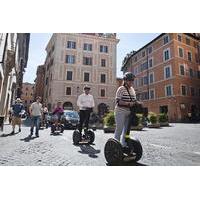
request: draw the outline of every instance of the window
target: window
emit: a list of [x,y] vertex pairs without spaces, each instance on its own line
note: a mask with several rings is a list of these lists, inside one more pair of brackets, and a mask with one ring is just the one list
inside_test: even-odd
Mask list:
[[84,43],[84,48],[83,49],[87,51],[92,51],[92,44]]
[[48,76],[46,79],[46,86],[48,83]]
[[108,53],[108,46],[100,45],[100,52]]
[[163,51],[163,53],[164,59],[163,57],[164,61],[167,61],[170,57],[170,49],[167,49]]
[[89,73],[85,72],[84,75],[84,82],[89,82]]
[[195,55],[195,59],[196,63],[200,63],[200,58],[198,54],[196,52]]
[[27,100],[25,100],[25,104],[27,104]]
[[185,96],[186,94],[186,87],[187,86],[183,85],[181,87],[181,94]]
[[153,59],[151,59],[153,58],[149,59],[149,67],[152,67],[153,65]]
[[101,97],[105,97],[105,89],[101,89]]
[[72,41],[67,41],[67,48],[74,49],[76,49],[76,42]]
[[150,83],[153,83],[154,81],[154,73],[151,73],[149,76]]
[[172,94],[172,85],[167,85],[169,86],[165,86],[165,90],[166,96],[171,96]]
[[193,69],[191,68],[189,69],[190,77],[193,77],[194,76],[193,71]]
[[199,92],[199,97],[200,95],[200,89],[198,90]]
[[195,90],[192,86],[191,89],[191,96],[195,96]]
[[72,80],[72,71],[67,71],[67,80]]
[[26,91],[28,91],[28,88],[26,88]]
[[197,78],[200,79],[200,71],[197,71]]
[[66,95],[71,95],[71,87],[67,87],[66,90]]
[[92,57],[83,57],[83,64],[86,65],[92,65]]
[[148,47],[148,52],[149,54],[152,53],[152,46]]
[[167,35],[168,36],[164,36],[163,41],[164,39],[164,44],[167,44],[169,41],[169,36]]
[[155,97],[154,90],[150,90],[150,96],[149,94],[150,99],[154,99]]
[[145,51],[142,52],[142,57],[145,57]]
[[181,42],[182,41],[182,37],[179,33],[178,35],[178,41]]
[[180,75],[185,75],[185,72],[184,65],[180,65],[179,68],[180,66]]
[[104,67],[106,66],[106,59],[101,59],[101,66]]
[[75,63],[75,56],[73,55],[66,55],[66,63],[73,64]]
[[189,45],[190,45],[190,39],[188,38],[186,38],[186,44]]
[[164,75],[165,79],[170,78],[172,76],[171,71],[171,66],[168,66],[164,68]]
[[148,83],[148,77],[147,76],[143,77],[144,79],[143,83],[145,84],[143,85],[147,85]]
[[179,57],[183,58],[184,57],[183,48],[180,48],[179,46]]
[[101,83],[105,83],[106,81],[106,75],[105,74],[101,74],[101,81],[100,79]]
[[134,62],[137,62],[137,56],[134,57]]
[[192,61],[192,53],[190,52],[188,52],[188,59],[191,63]]
[[27,92],[26,95],[27,97]]

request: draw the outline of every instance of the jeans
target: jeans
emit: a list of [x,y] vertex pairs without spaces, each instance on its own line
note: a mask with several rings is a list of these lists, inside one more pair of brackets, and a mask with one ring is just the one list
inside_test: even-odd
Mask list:
[[38,116],[32,116],[31,119],[31,131],[30,129],[31,133],[32,134],[33,134],[34,126],[36,127],[36,131],[35,134],[38,135],[39,131],[40,118],[42,117]]

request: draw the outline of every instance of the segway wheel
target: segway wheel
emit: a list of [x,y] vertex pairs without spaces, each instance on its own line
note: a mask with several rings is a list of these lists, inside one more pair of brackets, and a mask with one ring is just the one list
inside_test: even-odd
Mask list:
[[81,140],[81,133],[79,131],[75,130],[73,133],[73,141],[74,145],[80,144],[79,143]]
[[55,131],[55,126],[53,124],[51,127],[51,133],[54,133]]
[[93,143],[95,139],[95,135],[93,131],[89,130],[88,129],[87,133],[86,133],[89,139],[89,144],[92,144]]
[[65,125],[61,124],[60,129],[61,129],[61,133],[65,132],[64,131],[64,126]]
[[120,163],[121,161],[122,163],[123,157],[123,152],[121,144],[116,140],[112,138],[110,138],[106,143],[104,149],[104,155],[108,164],[115,165]]
[[133,148],[133,152],[137,154],[136,155],[135,161],[139,161],[141,158],[143,153],[143,149],[141,144],[139,140],[135,139],[130,139],[130,141],[129,141],[131,145]]

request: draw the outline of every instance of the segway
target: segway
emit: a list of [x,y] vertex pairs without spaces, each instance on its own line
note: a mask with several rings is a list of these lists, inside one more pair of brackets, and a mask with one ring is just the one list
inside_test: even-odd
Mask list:
[[53,134],[57,134],[65,132],[64,131],[64,124],[62,116],[59,118],[60,117],[56,118],[55,119],[54,117],[53,122],[51,126],[51,133]]
[[51,127],[51,133],[53,134],[58,133],[56,134],[60,133],[63,133],[64,131],[64,125],[60,123],[56,124],[52,124]]
[[79,130],[75,130],[73,133],[73,141],[74,145],[83,144],[91,144],[93,143],[95,139],[95,135],[93,131],[89,129],[87,130],[88,129],[84,129],[84,134],[82,135]]
[[119,164],[123,162],[135,161],[136,162],[140,160],[142,156],[143,151],[142,146],[139,140],[130,138],[130,133],[133,117],[133,116],[136,112],[134,107],[132,110],[131,108],[131,115],[129,119],[128,127],[127,132],[125,137],[126,139],[125,140],[127,144],[127,148],[123,148],[120,142],[113,138],[110,138],[106,143],[104,149],[104,155],[108,164],[111,165],[115,165]]

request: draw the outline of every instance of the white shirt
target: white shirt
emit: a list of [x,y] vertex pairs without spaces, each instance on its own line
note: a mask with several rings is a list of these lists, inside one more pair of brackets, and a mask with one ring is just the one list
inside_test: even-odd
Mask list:
[[42,104],[40,103],[35,102],[33,103],[32,103],[30,107],[32,115],[35,116],[41,116],[42,106]]
[[90,94],[87,95],[84,93],[82,94],[78,97],[77,103],[77,107],[78,106],[80,110],[86,110],[86,108],[93,108],[95,106],[94,101],[94,99],[92,95]]

